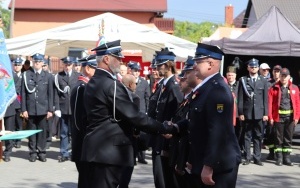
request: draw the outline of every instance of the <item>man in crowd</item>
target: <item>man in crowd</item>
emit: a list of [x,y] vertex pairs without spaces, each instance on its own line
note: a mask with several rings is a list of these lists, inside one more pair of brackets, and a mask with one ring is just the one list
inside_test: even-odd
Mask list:
[[[23,129],[23,122],[21,116],[21,91],[22,75],[21,71],[22,67],[22,64],[23,60],[19,57],[17,57],[17,58],[13,60],[13,64],[14,74],[13,72],[15,86],[17,95],[17,99],[14,101],[16,110],[15,121],[15,130],[18,131]],[[21,140],[19,139],[17,140],[15,140],[14,147],[19,148],[21,147]]]
[[198,43],[194,59],[196,63],[194,67],[196,76],[202,81],[193,89],[190,106],[190,110],[188,114],[188,119],[181,121],[174,125],[180,133],[188,126],[189,132],[189,136],[190,148],[188,160],[188,167],[194,176],[195,187],[203,187],[230,188],[235,187],[237,178],[238,168],[240,161],[240,151],[237,140],[234,134],[233,121],[233,112],[233,99],[231,91],[220,74],[221,61],[224,54],[218,47],[204,44]]
[[31,130],[41,129],[42,131],[36,134],[29,137],[29,141],[28,143],[30,155],[29,160],[31,162],[35,162],[37,158],[42,162],[46,162],[46,140],[47,120],[53,116],[53,82],[52,75],[42,70],[42,66],[44,62],[44,55],[40,54],[36,54],[32,56],[33,64],[33,68],[28,70],[23,73],[23,76],[21,90],[21,97],[22,101],[21,106],[21,110],[24,118],[28,120],[28,129]]
[[79,59],[80,58],[76,57],[74,63],[74,71],[78,73],[82,73],[81,72],[82,67],[80,61],[79,63]]
[[140,112],[137,106],[131,100],[127,90],[122,83],[116,80],[116,75],[120,70],[120,66],[123,56],[121,52],[120,40],[117,41],[107,42],[94,49],[97,54],[96,60],[98,64],[98,68],[93,76],[88,83],[84,92],[85,108],[87,112],[87,120],[86,135],[83,141],[82,150],[82,160],[87,162],[87,175],[90,188],[107,187],[117,187],[119,183],[124,167],[133,166],[134,162],[133,148],[129,137],[133,134],[133,126],[143,131],[161,134],[171,133],[175,130],[150,118],[144,113]]
[[284,164],[289,166],[293,166],[293,163],[291,162],[290,155],[292,151],[292,140],[294,129],[298,122],[300,113],[299,90],[297,86],[291,83],[290,78],[290,71],[286,68],[280,69],[280,80],[273,85],[270,89],[268,94],[269,100],[269,105],[268,103],[269,111],[269,117],[270,125],[274,126],[275,132],[275,149],[276,159],[276,165],[281,166]]
[[[273,160],[276,158],[274,150],[275,146],[274,144],[275,140],[275,131],[274,126],[271,126],[269,122],[266,127],[265,134],[265,136],[264,143],[267,147],[268,145],[269,153],[266,159],[269,160]],[[272,79],[269,79],[268,82],[268,88],[270,88],[278,82],[280,78],[280,70],[283,68],[279,65],[275,65],[273,68],[272,73]]]
[[254,151],[253,156],[255,164],[262,166],[263,164],[261,160],[261,150],[263,135],[263,122],[268,120],[268,87],[267,80],[258,74],[259,65],[259,61],[254,58],[248,61],[248,67],[249,75],[240,78],[238,92],[238,113],[245,129],[245,151],[246,159],[242,165],[249,165],[251,160],[251,142],[253,139],[253,145]]
[[[159,87],[157,92],[152,96],[154,103],[152,103],[153,107],[150,108],[150,103],[148,113],[150,117],[154,117],[158,122],[170,121],[172,117],[176,114],[176,111],[183,99],[183,95],[180,91],[179,85],[175,78],[175,54],[167,49],[163,49],[160,51],[156,51],[156,55],[155,64],[159,73],[159,76],[164,78]],[[158,135],[153,138],[151,143],[152,151],[153,170],[155,186],[158,188],[170,187],[174,187],[174,179],[173,172],[174,170],[170,168],[169,163],[169,140],[172,135]]]
[[[138,62],[135,62],[131,67],[131,72],[134,77],[135,77],[136,81],[136,87],[135,94],[137,94],[140,100],[140,104],[139,102],[141,112],[146,113],[148,110],[149,101],[150,93],[149,85],[146,80],[140,77],[140,74],[141,68]],[[143,164],[147,164],[147,162],[145,159],[145,151],[143,150],[139,151],[137,153],[138,162]],[[147,140],[146,135],[144,132],[140,132],[140,138]]]
[[70,130],[72,118],[71,117],[72,114],[70,106],[70,95],[72,90],[77,82],[78,78],[81,74],[74,71],[73,70],[73,63],[75,59],[76,58],[68,56],[62,59],[61,59],[64,65],[64,70],[55,75],[55,84],[57,91],[59,99],[60,113],[62,114],[57,113],[59,117],[61,115],[60,122],[61,129],[60,134],[60,154],[61,154],[58,158],[58,162],[64,162],[68,160],[69,160],[70,156],[69,149],[71,129]]
[[87,176],[87,172],[85,171],[86,167],[86,162],[81,161],[82,149],[82,145],[84,137],[86,133],[85,129],[87,125],[87,113],[84,106],[84,100],[83,95],[86,85],[91,77],[93,76],[97,67],[97,63],[94,55],[90,55],[85,58],[78,60],[81,64],[83,75],[78,77],[78,80],[75,87],[71,91],[70,103],[72,112],[72,125],[71,132],[72,130],[71,136],[72,140],[71,144],[72,150],[72,158],[71,160],[75,162],[77,168],[78,174],[78,188],[84,188],[88,187]]
[[259,67],[259,74],[268,81],[272,79],[270,73],[270,66],[266,63],[262,63]]

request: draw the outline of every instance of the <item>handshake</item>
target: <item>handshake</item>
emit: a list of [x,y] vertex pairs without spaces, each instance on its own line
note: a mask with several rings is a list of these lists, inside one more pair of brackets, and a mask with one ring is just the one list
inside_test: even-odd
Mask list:
[[164,129],[165,129],[164,131],[169,134],[173,134],[185,132],[187,131],[188,123],[185,121],[179,121],[178,123],[174,123],[170,121],[164,121],[163,124]]
[[179,133],[180,131],[178,125],[173,123],[174,122],[168,121],[164,121],[163,124],[163,126],[166,132],[170,134],[172,134]]

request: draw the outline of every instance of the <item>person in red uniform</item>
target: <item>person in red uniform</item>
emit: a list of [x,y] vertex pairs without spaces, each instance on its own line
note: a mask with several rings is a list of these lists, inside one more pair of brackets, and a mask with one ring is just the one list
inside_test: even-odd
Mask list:
[[269,117],[270,125],[275,127],[275,152],[277,159],[275,164],[279,166],[283,164],[290,166],[293,166],[293,163],[291,162],[290,155],[292,151],[292,138],[295,126],[297,125],[300,113],[299,106],[299,90],[297,86],[291,83],[290,78],[290,72],[287,68],[283,68],[280,72],[280,80],[269,89],[268,97],[269,99],[268,107],[269,109]]

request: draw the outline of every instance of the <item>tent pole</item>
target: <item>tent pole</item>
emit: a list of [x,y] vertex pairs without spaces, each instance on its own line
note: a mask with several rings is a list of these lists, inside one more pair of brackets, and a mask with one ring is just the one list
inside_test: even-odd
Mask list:
[[224,56],[222,56],[221,64],[220,69],[220,73],[223,77],[224,64]]

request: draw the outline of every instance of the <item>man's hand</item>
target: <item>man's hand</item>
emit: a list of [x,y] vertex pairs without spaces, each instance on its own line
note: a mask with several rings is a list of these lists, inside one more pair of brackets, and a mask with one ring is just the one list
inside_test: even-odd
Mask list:
[[269,123],[272,127],[274,124],[274,120],[272,119],[271,120],[270,118]]
[[48,112],[47,115],[47,120],[53,116],[53,113],[52,112]]
[[244,115],[240,115],[239,118],[241,121],[244,121],[245,119]]
[[263,121],[268,121],[268,116],[263,116]]
[[297,126],[298,122],[298,120],[294,120],[294,126]]
[[26,111],[25,110],[22,114],[25,119],[28,119],[29,115],[28,117],[28,112]]
[[201,178],[202,182],[206,185],[215,185],[215,183],[212,178],[213,173],[213,169],[211,167],[204,165],[201,173]]
[[172,134],[163,134],[162,136],[167,139],[168,139],[172,138]]

